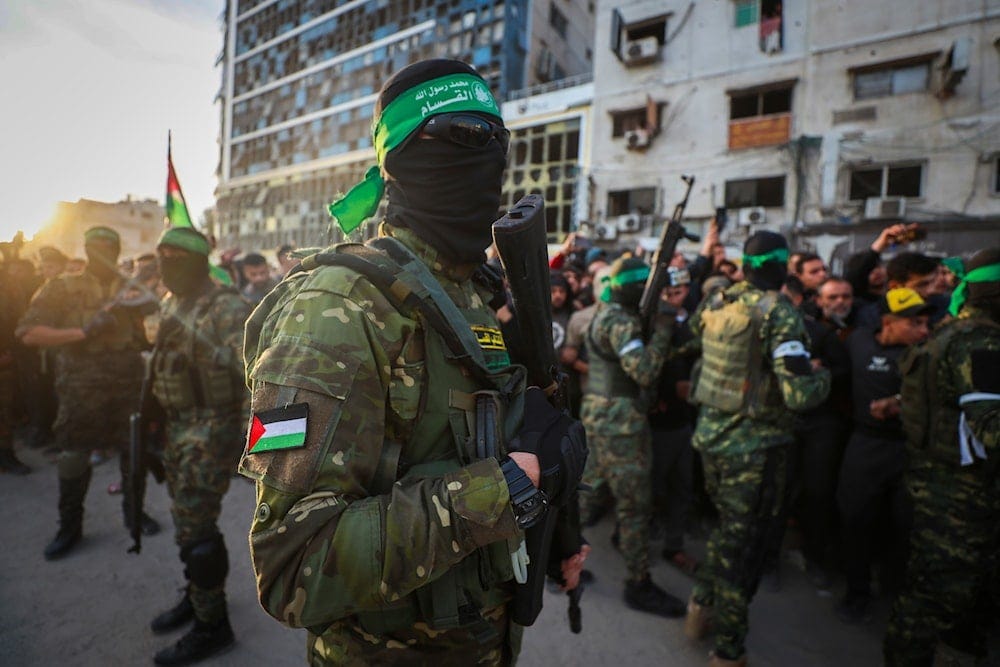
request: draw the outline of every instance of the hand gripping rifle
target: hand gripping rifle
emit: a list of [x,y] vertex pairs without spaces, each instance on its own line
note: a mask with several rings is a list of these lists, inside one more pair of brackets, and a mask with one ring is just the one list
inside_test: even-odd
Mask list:
[[686,231],[681,222],[695,178],[694,176],[682,175],[681,177],[687,186],[683,199],[676,205],[670,220],[664,225],[658,246],[653,256],[648,277],[640,300],[639,309],[645,332],[651,334],[653,326],[653,321],[657,314],[662,291],[669,284],[668,268],[680,239],[685,238],[695,242],[699,241],[699,237]]
[[[543,388],[555,409],[566,411],[566,375],[560,370],[553,347],[550,284],[546,240],[546,225],[543,197],[531,193],[522,198],[501,218],[493,223],[493,236],[509,285],[519,340],[512,348],[517,356],[513,360],[526,366],[528,385]],[[512,615],[514,622],[524,626],[532,625],[541,609],[546,574],[564,584],[561,569],[562,561],[578,553],[584,543],[580,530],[578,494],[574,488],[559,506],[550,505],[543,519],[524,532],[529,562],[527,582],[516,586]],[[584,585],[580,584],[568,592],[570,628],[575,633],[581,632],[580,601]],[[547,492],[546,483],[553,484],[552,477],[547,478],[545,463],[542,467],[541,489]]]

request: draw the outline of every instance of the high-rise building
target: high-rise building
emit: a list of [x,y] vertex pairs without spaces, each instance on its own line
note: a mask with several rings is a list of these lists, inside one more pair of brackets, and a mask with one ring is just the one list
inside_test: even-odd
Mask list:
[[[374,101],[383,82],[396,71],[413,62],[432,57],[455,57],[476,66],[501,102],[529,86],[589,74],[592,42],[593,4],[577,0],[555,2],[536,29],[529,31],[539,4],[523,0],[349,0],[228,0],[224,15],[223,72],[219,176],[213,231],[222,247],[239,245],[244,250],[269,249],[286,242],[302,245],[326,244],[330,240],[326,205],[355,184],[374,161],[370,132]],[[574,151],[546,152],[545,165]]]

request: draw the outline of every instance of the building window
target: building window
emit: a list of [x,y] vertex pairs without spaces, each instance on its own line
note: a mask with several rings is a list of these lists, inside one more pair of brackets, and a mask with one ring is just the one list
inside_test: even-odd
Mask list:
[[922,197],[923,165],[910,165],[888,165],[855,169],[850,172],[849,191],[849,199],[853,201],[862,201],[870,197]]
[[622,14],[621,10],[616,8],[612,14],[611,37],[611,49],[622,62],[629,66],[646,64],[659,59],[660,51],[666,42],[666,33],[668,14],[648,16],[630,17]]
[[734,3],[734,14],[735,20],[734,24],[736,28],[746,27],[757,23],[759,18],[758,9],[758,0],[736,0]]
[[567,35],[568,21],[565,15],[553,3],[550,4],[549,23],[552,28],[564,39],[565,39]]
[[633,213],[648,215],[654,213],[656,209],[656,187],[646,187],[627,190],[609,191],[607,197],[607,207],[606,216],[611,217]]
[[928,58],[920,62],[908,62],[853,70],[853,83],[854,99],[859,100],[898,95],[917,92],[923,92],[928,90],[930,81],[930,59]]
[[785,175],[779,176],[727,181],[725,185],[725,200],[727,208],[742,208],[754,206],[769,207],[783,207],[785,200]]
[[994,164],[993,184],[992,193],[995,195],[1000,195],[1000,155],[994,157],[993,166]]
[[627,132],[637,130],[645,130],[657,135],[661,128],[660,121],[665,103],[652,101],[650,98],[645,106],[631,109],[610,112],[612,119],[612,137],[616,138],[624,136]]
[[731,120],[761,116],[791,112],[792,86],[782,88],[749,92],[739,94],[733,93],[730,97],[730,116]]
[[789,141],[791,125],[792,91],[795,83],[794,79],[751,88],[727,91],[730,99],[729,146],[731,150],[756,147],[779,145]]

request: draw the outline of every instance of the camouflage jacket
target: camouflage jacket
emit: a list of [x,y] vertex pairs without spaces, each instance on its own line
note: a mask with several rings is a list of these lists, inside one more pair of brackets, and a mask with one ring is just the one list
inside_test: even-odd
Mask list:
[[[785,298],[780,296],[765,315],[758,336],[759,344],[763,346],[762,358],[766,359],[775,378],[782,402],[791,412],[808,409],[817,405],[829,394],[831,372],[825,368],[815,371],[801,366],[802,360],[797,358],[798,365],[790,364],[791,357],[775,354],[781,346],[789,343],[800,344],[807,350],[809,341],[800,312]],[[787,411],[783,411],[784,417],[776,422],[750,418],[738,413],[731,413],[703,405],[700,410],[692,445],[703,453],[725,455],[741,454],[793,441],[793,416]],[[725,289],[726,299],[742,299],[751,308],[766,294],[746,281],[742,281]],[[702,336],[702,313],[709,303],[709,299],[704,299],[689,321],[692,334],[692,349],[697,349]]]
[[635,383],[636,390],[650,388],[655,384],[667,355],[672,330],[668,327],[656,330],[647,344],[643,343],[641,322],[637,313],[628,310],[615,302],[599,308],[591,323],[587,336],[588,346],[593,345],[596,349],[589,350],[590,375],[587,392],[581,407],[581,418],[588,432],[597,435],[634,434],[648,428],[648,420],[637,391],[625,392],[630,395],[608,395],[606,388],[601,386],[605,377],[613,376]]
[[190,407],[250,406],[246,389],[242,351],[245,323],[252,308],[234,288],[221,287],[209,282],[209,287],[201,294],[188,298],[181,298],[169,293],[161,302],[156,354],[152,362],[154,370],[153,393],[165,407],[170,407],[171,397],[166,395],[172,383],[166,381],[172,366],[178,368],[185,384],[199,380],[200,386],[194,391],[200,395],[201,405]]
[[[907,359],[907,366],[937,339],[946,341],[926,375],[917,374],[918,385],[904,380],[902,400],[904,427],[907,431],[911,464],[915,469],[936,464],[976,477],[989,467],[996,480],[1000,480],[1000,400],[1000,327],[988,325],[989,314],[967,304],[955,319],[943,323],[924,346],[913,349]],[[913,433],[919,433],[925,437],[915,438]],[[909,371],[920,373],[916,367]]]
[[[419,322],[399,312],[369,280],[344,266],[323,266],[288,276],[257,309],[269,309],[258,334],[248,332],[244,353],[255,421],[261,413],[291,404],[309,404],[304,447],[243,455],[239,472],[257,481],[257,509],[249,537],[260,602],[267,612],[286,625],[319,631],[333,622],[356,614],[391,610],[417,590],[443,576],[478,549],[518,534],[504,477],[495,458],[482,460],[396,482],[389,491],[378,490],[378,467],[391,440],[406,443],[414,433],[423,433],[419,416],[427,403],[442,399],[425,395],[425,387],[436,371],[426,360],[425,331]],[[382,233],[395,237],[421,259],[464,315],[486,322],[494,346],[500,333],[484,291],[471,281],[472,266],[456,267],[440,262],[435,251],[409,231],[382,226]],[[455,443],[441,445],[438,459],[455,458]],[[443,442],[444,430],[425,439]],[[404,447],[399,466],[409,454]]]

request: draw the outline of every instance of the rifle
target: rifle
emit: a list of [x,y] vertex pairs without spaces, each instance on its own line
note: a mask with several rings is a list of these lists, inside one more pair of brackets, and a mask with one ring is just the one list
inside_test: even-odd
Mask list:
[[700,240],[698,236],[688,233],[680,222],[695,180],[694,176],[682,175],[681,178],[687,186],[683,199],[677,204],[669,221],[664,225],[658,246],[652,258],[650,270],[639,304],[640,315],[646,334],[652,333],[653,321],[658,311],[661,293],[668,283],[668,268],[675,252],[677,243],[683,238],[696,242]]
[[[493,238],[508,281],[519,335],[518,345],[513,349],[521,355],[515,360],[526,367],[528,385],[542,388],[555,408],[566,413],[566,375],[559,367],[553,346],[544,200],[540,195],[530,194],[522,198],[501,218],[493,223]],[[578,494],[574,488],[560,506],[550,505],[542,520],[524,532],[529,562],[527,582],[516,585],[512,613],[513,621],[523,626],[532,625],[541,611],[545,574],[565,585],[560,562],[579,552],[584,542],[580,530]],[[570,628],[575,633],[581,632],[580,601],[584,587],[581,583],[568,592]],[[543,467],[540,488],[549,494],[555,481]]]
[[134,543],[127,553],[141,553],[141,530],[144,493],[147,470],[152,473],[157,483],[161,483],[166,478],[161,458],[157,454],[162,448],[166,413],[152,392],[155,359],[164,338],[163,332],[170,321],[161,321],[154,346],[145,362],[145,371],[139,397],[138,410],[129,416],[129,465],[127,485],[125,490],[130,534]]

